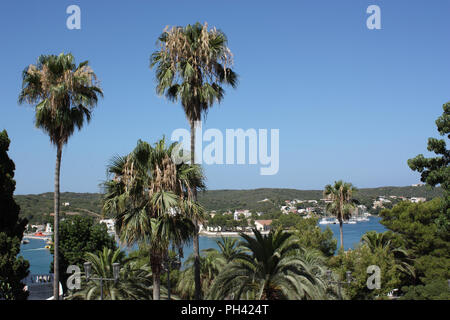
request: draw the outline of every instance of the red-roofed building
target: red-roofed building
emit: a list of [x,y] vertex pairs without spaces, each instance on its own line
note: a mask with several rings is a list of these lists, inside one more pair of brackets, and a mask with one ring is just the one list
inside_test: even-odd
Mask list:
[[270,229],[270,226],[272,222],[272,220],[255,220],[255,226],[258,231],[266,231]]

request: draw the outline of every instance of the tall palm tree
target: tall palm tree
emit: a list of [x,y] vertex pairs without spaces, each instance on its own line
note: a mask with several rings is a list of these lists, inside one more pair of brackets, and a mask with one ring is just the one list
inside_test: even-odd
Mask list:
[[263,300],[286,299],[322,299],[326,297],[326,284],[324,280],[325,270],[325,260],[318,252],[312,252],[308,249],[301,248],[298,240],[293,234],[285,232],[279,229],[264,236],[254,228],[254,238],[241,233],[245,241],[241,243],[251,254],[243,253],[236,257],[226,266],[213,283],[208,295],[209,299],[250,299]]
[[35,104],[35,125],[49,135],[51,143],[56,146],[57,151],[55,172],[54,209],[54,299],[59,299],[59,238],[58,234],[60,205],[60,168],[63,145],[67,144],[69,138],[74,132],[76,128],[80,130],[86,121],[90,121],[93,107],[97,104],[99,96],[103,96],[103,92],[98,85],[96,75],[88,65],[88,61],[84,61],[77,66],[74,57],[70,54],[61,53],[60,55],[41,55],[38,59],[36,65],[31,65],[23,70],[23,78],[22,89],[19,95],[19,103]]
[[153,300],[160,300],[160,280],[162,269],[162,262],[170,243],[180,246],[191,239],[195,229],[191,219],[203,217],[203,208],[197,203],[192,200],[192,194],[190,186],[195,183],[203,186],[203,175],[200,167],[196,165],[176,164],[172,159],[172,154],[177,144],[166,146],[164,138],[156,143],[154,147],[143,141],[138,141],[137,147],[128,155],[124,157],[115,157],[108,166],[108,171],[111,179],[104,183],[106,193],[104,199],[103,212],[114,216],[116,223],[116,230],[120,237],[121,241],[129,245],[136,243],[148,244],[150,261],[153,277]]
[[352,198],[353,193],[358,190],[350,183],[342,182],[344,181],[340,180],[335,182],[333,186],[331,185],[326,185],[323,194],[327,198],[333,201],[328,203],[326,207],[326,211],[333,213],[339,221],[340,229],[340,246],[342,250],[344,248],[343,241],[343,221],[349,218],[355,207],[355,202]]
[[[215,28],[208,30],[207,22],[203,25],[198,23],[184,27],[166,28],[159,38],[160,49],[152,54],[150,68],[156,67],[156,78],[158,83],[156,89],[159,95],[164,95],[171,101],[180,101],[190,125],[191,135],[191,163],[195,164],[195,123],[201,120],[202,115],[206,115],[215,102],[219,102],[223,99],[225,92],[222,85],[231,85],[234,89],[237,85],[237,75],[230,67],[232,63],[232,54],[227,45],[227,38],[225,34]],[[198,233],[198,221],[194,221],[197,229],[193,245],[195,262],[196,294],[196,299],[200,299],[201,288],[200,281],[200,257]],[[194,200],[197,200],[197,190],[193,185]]]

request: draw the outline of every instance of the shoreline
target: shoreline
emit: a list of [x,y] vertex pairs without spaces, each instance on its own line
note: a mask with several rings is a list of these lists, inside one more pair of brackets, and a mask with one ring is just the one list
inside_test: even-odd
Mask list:
[[46,236],[42,236],[28,235],[24,234],[22,240],[25,239],[35,239],[47,241],[51,241],[52,238],[51,235]]
[[[243,233],[250,236],[253,235],[253,232],[232,232],[234,231],[224,232],[219,231],[217,232],[209,231],[205,231],[203,230],[199,232],[199,236],[214,237],[222,237],[220,236],[227,237],[240,237],[240,233]],[[266,235],[270,232],[268,231],[261,231],[260,230],[261,234]]]

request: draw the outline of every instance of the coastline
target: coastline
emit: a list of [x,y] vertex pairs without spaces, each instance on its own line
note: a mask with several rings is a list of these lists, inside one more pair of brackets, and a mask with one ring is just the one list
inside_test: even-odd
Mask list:
[[[24,238],[30,238],[30,244],[21,244],[21,255],[30,262],[30,274],[48,274],[49,266],[53,258],[49,250],[44,250],[45,243],[41,240],[46,240],[44,236],[24,235]],[[383,232],[387,229],[379,223],[380,217],[371,217],[369,222],[364,222],[351,225],[345,225],[343,229],[344,233],[344,246],[345,250],[352,249],[358,244],[363,234],[369,231]],[[216,244],[216,240],[221,237],[240,237],[240,232],[217,232],[201,230],[199,234],[200,236],[199,241],[200,249],[214,248],[219,249]],[[337,247],[339,247],[339,225],[332,225],[317,225],[324,229],[329,228],[333,231],[333,236],[337,241]],[[185,259],[192,253],[193,248],[192,241],[184,246]],[[247,235],[253,235],[252,233],[246,232]],[[134,250],[131,246],[128,250]],[[266,234],[267,230],[262,232]]]
[[39,236],[24,234],[22,239],[35,239],[47,241],[51,241],[52,236],[50,235],[43,236]]
[[[220,236],[227,237],[240,237],[240,234],[243,233],[250,236],[253,235],[253,232],[231,232],[233,231],[227,232],[220,232],[222,231],[215,232],[202,230],[202,231],[199,232],[199,236],[214,237],[222,237]],[[270,232],[268,230],[266,231],[261,231],[261,234],[266,235]]]

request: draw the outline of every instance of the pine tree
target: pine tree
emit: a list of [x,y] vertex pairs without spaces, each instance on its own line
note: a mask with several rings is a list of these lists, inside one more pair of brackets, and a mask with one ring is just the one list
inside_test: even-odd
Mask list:
[[[411,169],[421,173],[421,181],[433,187],[437,185],[440,185],[444,191],[444,199],[442,211],[443,214],[435,221],[438,225],[440,230],[447,233],[450,229],[450,152],[450,150],[447,148],[446,139],[429,138],[427,151],[434,152],[438,157],[426,158],[421,154],[420,154],[414,158],[408,160],[408,164]],[[443,113],[436,121],[437,129],[440,135],[450,139],[450,102],[443,105]]]
[[8,156],[7,152],[9,148],[10,141],[5,130],[0,133],[0,299],[15,299],[19,300],[26,299],[28,295],[24,290],[24,285],[22,281],[28,274],[29,263],[21,257],[17,257],[20,250],[20,245],[27,220],[19,217],[20,208],[14,200],[13,195],[15,188],[14,173],[15,167],[14,163]]

